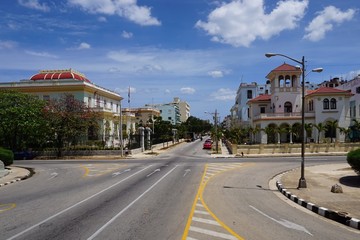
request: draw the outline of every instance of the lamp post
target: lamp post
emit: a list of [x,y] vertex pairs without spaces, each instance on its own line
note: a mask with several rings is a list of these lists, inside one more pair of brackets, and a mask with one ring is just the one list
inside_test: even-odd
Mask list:
[[[302,77],[302,102],[301,100],[302,105],[301,110],[302,108],[301,121],[301,172],[301,176],[299,180],[298,187],[299,188],[306,188],[307,186],[306,180],[304,175],[305,157],[305,70],[306,72],[305,65],[305,57],[303,56],[301,60],[301,61],[288,56],[283,54],[273,53],[266,53],[265,56],[269,58],[275,56],[281,56],[289,59],[301,65]],[[312,72],[321,72],[324,70],[321,68],[317,68],[312,70]]]

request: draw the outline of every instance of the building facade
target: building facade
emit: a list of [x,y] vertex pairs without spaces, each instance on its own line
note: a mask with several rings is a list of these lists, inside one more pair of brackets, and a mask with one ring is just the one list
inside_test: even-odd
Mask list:
[[247,83],[241,83],[237,91],[237,94],[235,99],[235,103],[231,109],[231,118],[232,126],[241,126],[248,125],[250,124],[249,119],[249,107],[247,103],[248,101],[257,97],[261,95],[268,94],[269,94],[271,90],[269,82],[263,85],[259,85],[258,83],[254,82],[253,82],[249,84]]
[[78,100],[83,101],[86,105],[99,113],[101,117],[99,124],[100,128],[99,136],[98,140],[102,140],[106,146],[120,146],[119,130],[121,101],[123,98],[117,93],[99,86],[93,83],[83,74],[72,69],[66,69],[64,70],[43,70],[27,79],[16,82],[8,82],[0,83],[0,89],[7,89],[34,95],[43,100],[58,99],[65,94],[71,94]]
[[[261,143],[280,143],[284,142],[291,143],[301,141],[302,103],[301,70],[297,67],[284,63],[284,64],[272,70],[267,76],[271,86],[271,94],[264,94],[248,101],[250,117],[250,124],[253,129],[257,129],[252,136],[254,142]],[[350,99],[353,95],[350,91],[326,87],[321,87],[315,90],[309,90],[304,93],[305,97],[304,116],[305,120],[305,124],[311,124],[313,126],[331,121],[337,121],[339,127],[350,127]],[[310,133],[306,134],[307,140],[322,139],[330,137],[329,133],[333,131],[337,140],[343,142],[346,137],[339,132],[338,128],[320,133],[313,127]],[[270,128],[276,131],[269,133]]]

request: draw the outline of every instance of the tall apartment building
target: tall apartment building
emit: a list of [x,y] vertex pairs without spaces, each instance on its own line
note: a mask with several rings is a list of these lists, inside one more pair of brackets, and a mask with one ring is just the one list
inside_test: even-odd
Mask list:
[[173,101],[173,102],[162,104],[146,104],[145,107],[152,107],[157,109],[160,111],[160,115],[162,118],[162,120],[171,122],[172,125],[176,125],[186,121],[190,115],[190,106],[187,102],[183,101],[182,101],[177,97],[175,97]]
[[249,125],[249,107],[247,104],[248,101],[261,95],[268,94],[270,94],[270,83],[269,81],[265,84],[258,84],[257,82],[247,83],[241,83],[237,91],[237,94],[235,99],[235,103],[231,109],[231,121],[233,126],[245,125]]

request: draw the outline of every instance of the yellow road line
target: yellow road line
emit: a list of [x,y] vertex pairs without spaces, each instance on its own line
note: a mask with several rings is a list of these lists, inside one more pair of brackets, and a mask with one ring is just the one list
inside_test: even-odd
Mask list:
[[[209,208],[205,202],[203,198],[203,191],[202,191],[200,196],[200,200],[206,210],[221,226],[231,234],[240,240],[244,240],[245,239],[241,237],[236,233],[229,227],[218,218]],[[209,178],[204,184],[203,190],[205,188],[207,184],[211,178]]]
[[206,186],[210,179],[214,176],[223,172],[235,169],[244,165],[234,166],[234,168],[225,169],[209,177],[205,175],[207,175],[208,164],[206,164],[204,168],[204,172],[202,177],[201,182],[192,207],[182,238],[182,240],[186,240],[189,233],[189,230],[191,226],[192,221],[196,206],[197,205],[199,200],[200,200],[203,206],[206,210],[212,217],[215,221],[219,223],[223,228],[233,236],[240,240],[245,240],[235,232],[218,218],[210,209],[205,202],[203,198],[203,193]]
[[202,177],[201,180],[196,196],[192,206],[190,214],[188,218],[187,222],[182,238],[182,240],[186,240],[190,227],[194,213],[196,206],[197,203],[199,198],[202,191],[204,178],[205,178],[207,167],[207,163],[204,168],[204,172]]
[[8,210],[10,210],[16,207],[16,204],[14,203],[10,203],[8,204],[0,204],[0,213],[4,212]]
[[87,177],[90,171],[88,167],[84,166],[80,166],[85,170],[84,176],[83,174],[83,177]]

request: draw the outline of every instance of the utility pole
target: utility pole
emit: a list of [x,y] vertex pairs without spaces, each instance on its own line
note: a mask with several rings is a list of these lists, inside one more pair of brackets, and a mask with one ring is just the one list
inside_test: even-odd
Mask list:
[[217,108],[215,111],[215,121],[214,119],[215,127],[215,135],[216,149],[216,153],[218,153],[218,131],[217,127],[218,123],[217,124],[218,119],[217,121],[218,118],[217,113]]

